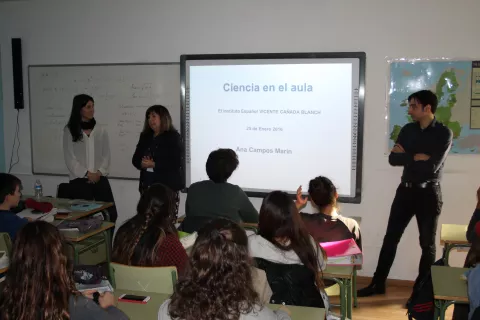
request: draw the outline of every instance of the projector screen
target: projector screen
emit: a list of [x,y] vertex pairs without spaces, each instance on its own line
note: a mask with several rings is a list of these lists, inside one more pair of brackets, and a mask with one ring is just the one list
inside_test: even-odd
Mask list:
[[282,190],[294,195],[300,184],[307,193],[309,180],[320,175],[328,176],[336,186],[341,202],[361,203],[361,171],[365,62],[365,53],[293,53],[289,54],[257,54],[183,55],[181,61],[182,134],[185,139],[185,175],[187,188],[194,182],[208,179],[205,168],[206,161],[210,152],[219,148],[231,148],[238,154],[239,166],[228,181],[240,186],[248,195],[262,197],[272,190]]

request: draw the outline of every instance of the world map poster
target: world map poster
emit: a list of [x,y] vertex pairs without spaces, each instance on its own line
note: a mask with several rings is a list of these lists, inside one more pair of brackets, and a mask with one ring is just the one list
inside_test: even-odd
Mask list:
[[407,99],[409,95],[419,90],[428,89],[436,93],[439,101],[435,116],[441,122],[450,128],[453,133],[453,143],[450,153],[461,154],[480,154],[480,61],[453,60],[431,61],[413,60],[415,61],[394,61],[390,63],[390,79],[388,95],[389,128],[388,128],[389,148],[392,148],[402,127],[413,120],[408,116],[408,103]]

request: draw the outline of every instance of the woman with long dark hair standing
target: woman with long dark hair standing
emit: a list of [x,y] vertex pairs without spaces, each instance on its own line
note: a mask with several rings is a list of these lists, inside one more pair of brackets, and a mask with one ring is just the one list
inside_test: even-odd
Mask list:
[[180,199],[179,192],[184,186],[184,182],[182,168],[182,159],[183,149],[181,137],[173,125],[171,116],[167,108],[161,105],[154,105],[146,110],[144,128],[142,132],[134,154],[132,160],[133,165],[140,171],[140,182],[139,189],[141,193],[154,183],[161,183],[173,190],[175,194],[176,212],[178,214],[178,207]]
[[[69,191],[73,197],[81,199],[101,201],[114,203],[114,197],[107,177],[109,172],[110,162],[110,153],[109,140],[107,132],[103,127],[97,124],[94,115],[94,101],[91,96],[84,94],[79,94],[74,97],[70,118],[64,130],[63,141],[63,150],[65,162],[69,172],[71,190]],[[117,218],[117,212],[114,206],[109,209],[110,219],[114,223]]]
[[183,272],[188,259],[186,252],[179,239],[177,231],[174,224],[176,218],[175,213],[175,205],[173,193],[168,187],[160,184],[156,184],[151,186],[143,192],[137,206],[137,214],[126,222],[118,229],[113,247],[112,261],[126,265],[139,266],[176,266],[179,274]]
[[114,295],[108,292],[98,298],[98,302],[84,296],[76,290],[73,275],[73,269],[66,254],[66,246],[60,231],[50,223],[43,221],[35,221],[24,226],[17,235],[13,247],[13,255],[6,276],[4,286],[0,294],[0,319],[5,320],[62,320],[66,319],[75,320],[93,319],[120,320],[128,319],[126,315],[115,307]]

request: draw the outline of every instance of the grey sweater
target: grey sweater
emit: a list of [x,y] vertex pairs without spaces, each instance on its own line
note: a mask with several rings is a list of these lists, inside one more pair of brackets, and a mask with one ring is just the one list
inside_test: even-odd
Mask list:
[[112,306],[104,309],[95,303],[94,301],[83,296],[71,296],[69,300],[69,311],[71,320],[127,320],[129,319],[122,311],[117,308]]
[[[260,308],[262,307],[258,306],[255,311],[247,314],[242,314],[238,320],[291,320],[290,316],[284,311],[280,310],[274,311],[266,307]],[[173,319],[169,316],[168,310],[170,299],[168,299],[161,305],[159,311],[158,316],[158,320],[169,320]]]

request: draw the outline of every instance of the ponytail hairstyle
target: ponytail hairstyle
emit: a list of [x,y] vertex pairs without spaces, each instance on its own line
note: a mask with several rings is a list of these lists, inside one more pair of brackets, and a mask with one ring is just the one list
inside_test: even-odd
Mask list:
[[176,216],[175,211],[175,203],[173,193],[169,188],[162,184],[153,184],[143,192],[137,206],[137,214],[120,227],[115,237],[112,256],[112,261],[126,265],[141,266],[154,266],[157,258],[157,250],[164,240],[166,234],[176,234],[177,232],[174,225]]
[[186,270],[186,274],[180,279],[172,296],[169,308],[169,313],[172,319],[193,320],[226,319],[239,319],[242,314],[250,313],[259,302],[258,295],[253,286],[251,271],[251,260],[248,250],[248,240],[244,229],[234,222],[226,219],[218,219],[210,222],[198,231],[198,237],[192,249],[189,261],[190,265]]
[[336,208],[337,204],[337,190],[335,186],[329,178],[323,176],[319,176],[309,181],[309,185],[308,192],[312,202],[321,210],[330,205]]
[[[297,209],[294,202],[286,192],[280,191],[273,191],[266,196],[262,203],[259,214],[258,234],[270,242],[282,251],[288,251],[293,250],[300,259],[303,264],[314,273],[316,283],[318,288],[323,288],[324,284],[322,279],[321,270],[319,263],[319,255],[323,255],[326,260],[326,255],[323,249],[311,238]],[[276,239],[282,238],[288,239],[288,244],[279,243]]]

